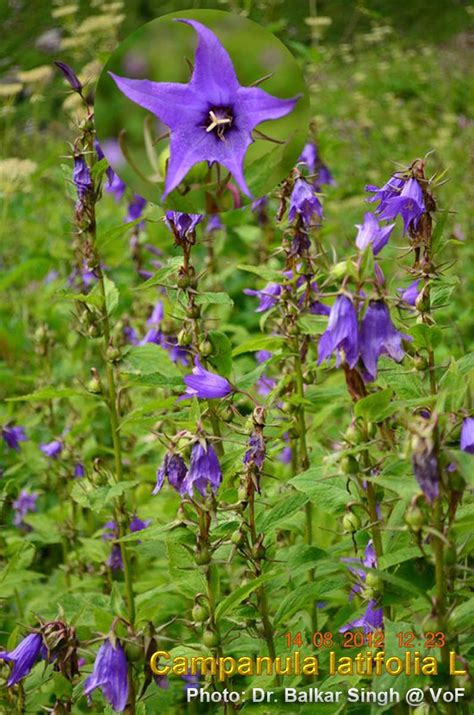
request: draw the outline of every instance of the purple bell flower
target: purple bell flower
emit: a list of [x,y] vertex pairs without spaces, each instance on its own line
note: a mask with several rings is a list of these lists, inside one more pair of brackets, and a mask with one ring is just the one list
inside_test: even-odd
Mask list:
[[22,679],[29,674],[31,670],[40,656],[43,645],[41,634],[32,633],[27,636],[11,651],[0,651],[0,659],[14,664],[7,681],[7,686],[11,687],[15,685]]
[[404,226],[403,235],[405,235],[410,227],[416,227],[420,218],[425,211],[425,206],[423,198],[423,192],[417,180],[410,178],[404,185],[399,195],[385,201],[383,211],[379,206],[380,219],[394,220],[399,214],[402,217]]
[[66,80],[74,91],[81,93],[82,89],[82,85],[79,79],[76,74],[69,65],[63,62],[59,61],[54,61],[54,65],[61,71]]
[[195,489],[205,498],[207,486],[209,485],[214,493],[217,490],[222,480],[222,473],[218,458],[213,447],[205,441],[204,446],[199,441],[194,444],[191,452],[190,465],[184,484],[184,490],[192,497]]
[[335,181],[328,167],[320,160],[317,147],[313,142],[308,142],[303,149],[298,161],[305,163],[308,167],[310,174],[315,174],[316,176],[314,184],[317,188],[323,185],[335,185]]
[[372,213],[369,212],[364,215],[364,223],[361,225],[356,225],[358,232],[356,239],[356,245],[359,250],[364,251],[370,244],[374,255],[378,255],[383,248],[387,243],[395,225],[395,223],[384,226],[380,226],[376,218]]
[[40,444],[40,448],[44,455],[54,460],[58,459],[63,449],[63,444],[61,440],[54,440],[49,443]]
[[74,479],[83,478],[85,475],[85,468],[83,463],[78,461],[75,465],[74,470]]
[[119,89],[132,101],[152,112],[170,129],[170,155],[163,196],[163,200],[175,189],[194,165],[204,161],[221,164],[230,172],[241,190],[246,196],[252,196],[243,175],[243,162],[248,148],[253,141],[252,131],[262,122],[283,117],[292,111],[299,97],[280,99],[257,87],[244,87],[240,85],[230,57],[215,34],[203,24],[194,20],[181,18],[177,20],[191,26],[198,35],[198,41],[191,80],[188,84],[128,79],[111,74]]
[[206,226],[205,231],[207,235],[211,235],[215,232],[223,230],[224,227],[220,218],[218,214],[213,214],[209,216]]
[[440,473],[438,460],[434,451],[425,450],[414,452],[412,460],[413,469],[416,479],[428,502],[431,503],[439,496],[439,487]]
[[158,327],[163,319],[164,315],[164,309],[162,301],[158,301],[155,305],[150,316],[147,320],[147,326]]
[[185,480],[187,473],[187,468],[185,463],[181,456],[172,452],[168,452],[165,456],[163,461],[156,474],[156,485],[152,493],[155,496],[162,488],[165,478],[167,478],[170,485],[182,496],[185,494],[184,480]]
[[399,363],[404,356],[405,352],[401,344],[402,339],[412,341],[411,337],[397,331],[391,320],[388,307],[383,300],[371,300],[362,321],[360,336],[360,352],[365,370],[365,380],[370,381],[375,380],[377,375],[377,365],[380,355],[386,354]]
[[395,175],[394,174],[383,187],[379,188],[372,185],[366,185],[365,190],[374,194],[375,195],[367,199],[367,203],[380,202],[377,210],[378,214],[384,210],[390,200],[399,196],[404,184],[404,180]]
[[362,585],[366,579],[366,572],[360,568],[357,567],[358,563],[368,568],[377,568],[377,559],[372,540],[369,540],[365,549],[364,556],[362,560],[355,558],[343,558],[342,561],[349,564],[348,569],[353,575],[357,577],[358,581],[351,590],[349,600],[352,600],[354,594],[362,592]]
[[[118,571],[123,570],[123,560],[120,545],[116,543],[112,545],[112,549],[106,563],[109,568],[114,571]],[[119,538],[119,528],[117,523],[113,520],[111,520],[104,525],[104,532],[102,536],[102,540],[114,540]]]
[[338,631],[342,633],[357,628],[362,628],[366,634],[367,633],[377,630],[381,630],[383,627],[383,612],[382,608],[378,607],[376,601],[370,600],[368,603],[365,613],[359,618],[343,626]]
[[[146,199],[136,194],[135,194],[132,199],[128,205],[127,214],[124,220],[125,224],[131,222],[140,218],[147,203]],[[143,225],[143,222],[137,225]]]
[[28,440],[23,427],[10,424],[3,427],[1,431],[2,437],[4,441],[8,448],[18,451],[20,450],[20,443]]
[[89,696],[90,693],[97,688],[100,688],[107,702],[118,712],[122,712],[125,708],[127,704],[128,694],[128,670],[126,657],[119,640],[116,640],[115,647],[108,638],[103,643],[98,652],[95,660],[93,672],[84,682],[84,693]]
[[184,240],[188,235],[193,233],[196,227],[203,219],[203,215],[199,214],[191,214],[175,211],[167,211],[165,219],[168,226],[177,236],[180,240]]
[[[118,175],[112,170],[112,174],[106,187],[106,191],[112,195],[117,203],[119,203],[123,197],[126,189],[126,185]],[[134,220],[133,218],[128,218],[129,221]],[[133,213],[133,207],[132,210]]]
[[134,532],[140,531],[148,527],[151,523],[151,519],[143,520],[141,519],[135,514],[130,522],[129,529],[131,533],[136,533]]
[[15,511],[14,521],[13,522],[15,526],[24,526],[23,517],[30,512],[33,512],[37,510],[36,504],[38,497],[38,493],[30,493],[26,490],[22,490],[18,498],[14,501],[12,505]]
[[413,282],[405,289],[399,288],[400,298],[406,303],[411,306],[415,306],[419,293],[420,293],[419,288],[420,280],[422,279],[418,279]]
[[265,447],[265,442],[261,431],[255,432],[250,436],[248,443],[248,449],[245,454],[243,460],[244,464],[254,464],[260,471],[263,467],[266,452]]
[[189,688],[195,688],[200,686],[200,673],[193,674],[189,673],[180,677],[185,683],[183,687],[185,694]]
[[295,183],[290,199],[290,203],[288,215],[288,221],[291,222],[299,215],[306,227],[314,225],[316,215],[321,220],[323,216],[323,210],[320,201],[315,192],[315,188],[302,178],[298,178]]
[[467,417],[463,422],[461,431],[460,448],[467,453],[474,454],[474,417]]
[[184,377],[184,381],[186,385],[186,391],[179,399],[187,399],[191,397],[196,397],[199,399],[214,399],[223,398],[229,395],[233,390],[229,382],[224,378],[203,368],[198,358],[195,358],[195,365],[191,374]]
[[268,283],[262,290],[244,289],[244,294],[252,296],[258,296],[260,302],[256,310],[257,313],[266,311],[274,307],[277,303],[282,291],[282,286],[277,283]]
[[336,351],[336,365],[339,365],[341,361],[341,354],[342,352],[350,368],[353,368],[357,362],[359,357],[359,335],[356,309],[351,299],[344,295],[339,295],[336,299],[331,309],[329,316],[328,326],[325,332],[320,338],[318,348],[318,364],[320,365],[325,359],[329,359],[332,353]]
[[83,155],[74,156],[74,161],[73,174],[72,178],[76,188],[79,200],[83,200],[91,190],[93,186],[92,180],[89,168]]
[[255,353],[255,357],[257,361],[258,364],[261,364],[267,361],[272,358],[272,354],[270,351],[266,350],[260,350]]

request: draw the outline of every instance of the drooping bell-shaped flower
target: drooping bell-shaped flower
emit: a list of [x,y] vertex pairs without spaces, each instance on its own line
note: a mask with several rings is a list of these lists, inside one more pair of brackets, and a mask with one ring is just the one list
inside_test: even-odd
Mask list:
[[73,475],[75,479],[84,477],[85,475],[85,468],[83,463],[78,461],[75,465],[74,470],[74,475]]
[[27,636],[11,651],[0,651],[0,659],[14,664],[7,681],[7,686],[11,687],[15,685],[29,673],[40,656],[43,645],[41,634],[32,633]]
[[208,442],[203,444],[199,441],[194,444],[191,452],[190,465],[184,484],[184,490],[192,497],[195,489],[204,497],[209,486],[214,493],[217,490],[222,480],[222,472],[216,452]]
[[474,454],[474,417],[467,417],[463,422],[461,431],[460,448],[467,453]]
[[404,184],[404,180],[394,174],[386,183],[385,185],[380,188],[372,185],[366,185],[365,189],[366,191],[374,194],[375,195],[367,199],[367,203],[380,202],[377,211],[379,213],[383,211],[390,200],[399,196]]
[[[146,199],[145,199],[137,194],[135,194],[131,200],[128,205],[127,212],[124,222],[127,223],[134,221],[138,219],[142,216],[144,209],[147,203]],[[144,222],[142,222],[136,226],[142,226]]]
[[368,211],[364,217],[364,221],[362,225],[356,225],[358,232],[356,239],[356,245],[358,249],[362,251],[370,245],[372,246],[373,255],[378,255],[383,248],[387,243],[395,225],[394,223],[389,225],[381,226],[374,215]]
[[352,600],[354,594],[362,592],[362,586],[366,579],[366,572],[357,566],[362,565],[368,568],[377,568],[377,559],[374,546],[372,540],[369,540],[365,549],[363,559],[351,558],[344,558],[341,560],[348,564],[348,569],[353,575],[357,577],[357,581],[352,588],[350,593],[349,600]]
[[342,633],[357,628],[362,628],[366,634],[383,628],[383,611],[381,607],[377,605],[376,600],[369,600],[365,613],[360,617],[343,626],[338,630]]
[[265,458],[266,451],[265,448],[265,442],[261,430],[255,431],[249,436],[248,447],[243,459],[245,465],[253,464],[260,470],[262,469]]
[[326,330],[319,340],[318,351],[318,364],[320,365],[325,359],[329,359],[332,353],[336,352],[336,364],[340,365],[342,355],[351,369],[357,363],[359,356],[359,334],[356,310],[352,301],[347,295],[339,295],[336,299],[331,309],[329,316],[328,326]]
[[246,289],[243,292],[247,295],[259,297],[259,304],[255,312],[264,312],[274,307],[277,303],[282,291],[282,287],[280,284],[271,282],[266,285],[262,290]]
[[54,61],[54,65],[60,70],[67,81],[73,90],[81,94],[82,89],[82,85],[79,79],[74,71],[70,66],[63,62],[59,61]]
[[33,512],[37,510],[36,504],[38,497],[38,493],[31,493],[24,489],[23,489],[16,500],[14,501],[12,505],[15,511],[15,514],[13,522],[15,526],[24,526],[23,518],[30,512]]
[[290,197],[290,202],[288,214],[288,219],[291,223],[299,214],[305,226],[310,227],[316,222],[316,217],[322,220],[323,214],[323,209],[320,201],[316,193],[315,187],[302,178],[298,178],[295,183],[292,193]]
[[128,694],[128,674],[127,662],[125,654],[119,640],[115,640],[115,645],[108,639],[103,643],[98,652],[95,660],[93,672],[84,682],[84,693],[88,695],[97,688],[100,688],[106,700],[116,712],[123,712],[127,704]]
[[148,527],[151,523],[151,519],[144,520],[140,519],[135,513],[132,518],[129,525],[129,529],[131,533],[134,533],[143,530]]
[[412,441],[412,463],[414,475],[428,502],[431,503],[439,496],[440,480],[440,468],[432,433],[433,425],[428,423],[419,429],[419,433],[414,435]]
[[203,215],[199,214],[192,214],[176,211],[167,211],[165,219],[168,226],[177,239],[183,240],[193,233],[196,227],[203,219]]
[[23,427],[10,424],[3,426],[1,430],[1,435],[7,447],[16,451],[20,450],[20,443],[28,440]]
[[405,353],[401,343],[403,339],[411,342],[412,338],[397,331],[392,322],[388,308],[383,300],[371,300],[361,323],[360,338],[360,353],[365,369],[365,377],[367,381],[375,381],[377,374],[377,366],[380,355],[386,354],[396,361],[401,361]]
[[335,181],[328,167],[321,161],[317,147],[314,142],[308,142],[304,147],[298,161],[306,164],[309,170],[310,174],[315,175],[314,184],[318,188],[324,185],[335,185]]
[[191,397],[196,397],[199,399],[214,399],[223,398],[229,395],[234,389],[227,380],[219,375],[209,372],[203,368],[198,358],[196,358],[194,367],[191,374],[184,377],[184,381],[186,385],[186,392],[178,399],[187,399]]
[[156,485],[152,493],[155,496],[162,488],[165,478],[167,478],[169,483],[181,496],[185,493],[184,482],[188,470],[182,457],[178,454],[169,451],[165,456],[162,463],[156,473]]
[[406,303],[411,306],[415,306],[420,291],[419,289],[420,279],[418,279],[413,282],[405,289],[398,289],[401,299]]
[[399,195],[391,198],[385,201],[383,210],[379,213],[380,219],[394,220],[399,214],[401,216],[404,224],[403,233],[405,235],[410,227],[416,227],[420,218],[425,211],[425,206],[421,187],[416,179],[410,178],[405,183]]
[[52,442],[46,443],[41,444],[40,447],[41,451],[48,457],[54,460],[57,460],[61,454],[63,449],[63,442],[60,440],[53,440]]
[[[117,542],[112,545],[111,551],[106,563],[108,567],[115,571],[119,571],[123,570],[123,560],[120,546]],[[115,540],[119,538],[120,534],[118,525],[113,519],[104,525],[104,532],[102,535],[102,539],[107,540]]]
[[74,156],[73,176],[72,176],[77,192],[78,198],[82,201],[92,189],[93,185],[90,171],[86,161],[83,155]]
[[170,130],[170,155],[163,196],[163,200],[175,189],[194,165],[200,162],[219,163],[231,173],[242,192],[247,196],[251,195],[244,176],[243,163],[246,152],[252,141],[252,131],[262,122],[283,117],[292,111],[300,96],[282,100],[257,87],[243,87],[239,82],[230,57],[215,34],[203,24],[194,20],[179,18],[178,21],[192,26],[198,35],[198,43],[195,55],[193,73],[189,83],[152,82],[148,80],[128,79],[110,73],[118,87],[127,98],[155,114]]

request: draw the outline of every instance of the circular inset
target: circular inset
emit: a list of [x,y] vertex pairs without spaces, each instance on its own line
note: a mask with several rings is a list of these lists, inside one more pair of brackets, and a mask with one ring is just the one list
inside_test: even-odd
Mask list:
[[116,173],[134,192],[153,202],[178,211],[213,213],[229,210],[267,193],[286,176],[297,161],[306,138],[309,119],[309,104],[304,79],[293,56],[277,38],[253,21],[222,11],[187,11],[161,17],[144,25],[125,40],[112,54],[99,79],[95,103],[97,137],[107,159]]

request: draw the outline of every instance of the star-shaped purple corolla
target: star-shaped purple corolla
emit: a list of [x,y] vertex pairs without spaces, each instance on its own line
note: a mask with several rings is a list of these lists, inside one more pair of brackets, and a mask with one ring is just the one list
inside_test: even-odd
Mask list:
[[253,141],[252,132],[259,123],[280,118],[291,112],[301,95],[286,99],[277,98],[257,87],[244,87],[240,84],[230,57],[214,33],[199,21],[180,18],[176,20],[191,25],[198,34],[198,42],[191,80],[187,83],[154,82],[149,80],[129,79],[110,73],[120,90],[127,98],[153,113],[170,128],[170,155],[163,196],[163,200],[174,190],[193,166],[199,162],[220,163],[230,172],[243,193],[248,196],[252,196],[245,179],[243,169],[244,158],[248,148]]
[[358,232],[356,239],[356,245],[359,250],[364,251],[370,244],[374,255],[378,255],[388,241],[396,223],[389,224],[381,227],[375,216],[371,213],[367,212],[364,217],[364,222],[360,225],[357,224]]

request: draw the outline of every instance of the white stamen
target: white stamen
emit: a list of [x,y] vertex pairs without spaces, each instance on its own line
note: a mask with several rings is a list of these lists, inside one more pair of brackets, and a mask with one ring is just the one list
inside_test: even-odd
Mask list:
[[209,113],[211,120],[211,124],[206,128],[206,132],[212,131],[213,129],[222,125],[230,124],[232,120],[228,117],[224,118],[220,118],[216,116],[214,112],[210,109]]

